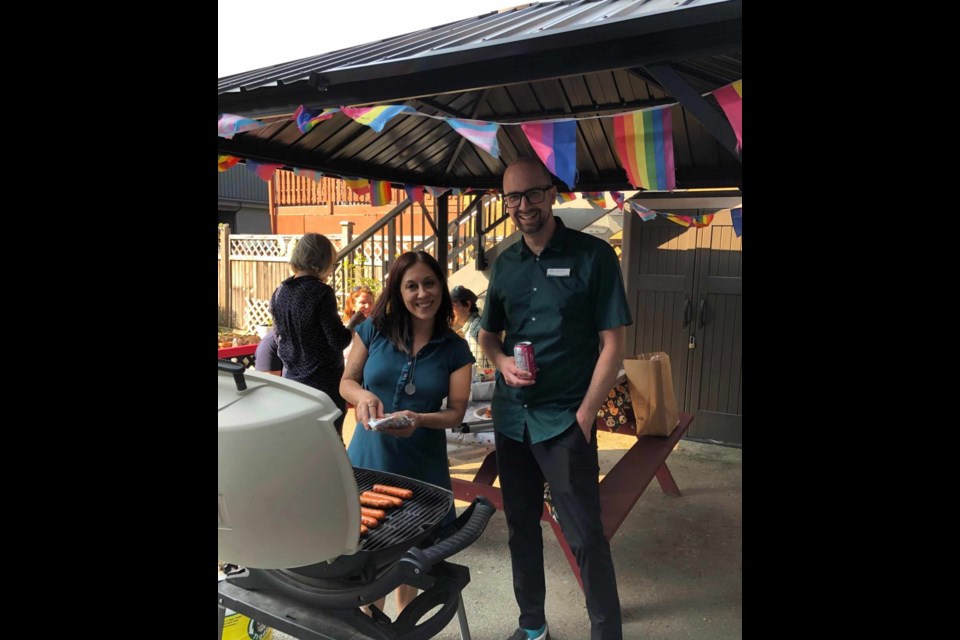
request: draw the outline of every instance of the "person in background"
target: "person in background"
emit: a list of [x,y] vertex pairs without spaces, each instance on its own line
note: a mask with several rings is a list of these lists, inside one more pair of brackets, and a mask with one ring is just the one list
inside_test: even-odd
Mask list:
[[339,391],[339,383],[344,367],[342,351],[351,341],[353,327],[344,327],[340,320],[334,290],[324,282],[334,270],[335,251],[332,243],[326,236],[315,233],[307,233],[297,242],[289,262],[293,275],[282,282],[272,295],[270,307],[273,316],[279,356],[283,363],[283,377],[305,384],[326,393],[340,410],[342,415],[334,422],[337,431],[341,436],[346,404]]
[[[369,286],[363,285],[357,285],[352,288],[345,303],[344,312],[342,318],[345,325],[349,324],[356,318],[355,326],[357,325],[369,316],[373,308],[375,301],[375,295]],[[362,314],[358,319],[357,314]]]
[[271,328],[264,336],[258,344],[254,357],[254,367],[256,371],[267,372],[278,376],[282,375],[282,370],[283,364],[277,352],[277,343],[274,329]]
[[[618,261],[612,246],[598,238],[567,228],[552,212],[556,189],[549,172],[537,159],[521,158],[508,165],[503,178],[504,206],[523,237],[500,254],[494,265],[487,293],[479,340],[483,350],[499,369],[492,403],[497,463],[508,530],[515,597],[520,610],[519,627],[509,640],[543,640],[549,637],[544,609],[545,591],[543,548],[540,519],[544,506],[544,481],[548,482],[561,527],[579,567],[591,626],[590,640],[622,640],[622,618],[612,556],[601,522],[598,455],[595,423],[598,409],[613,385],[623,359],[626,326],[632,323]],[[536,372],[518,369],[513,351],[518,342],[532,342]]]
[[[375,302],[375,296],[369,286],[362,285],[352,287],[351,292],[347,298],[343,315],[343,322],[352,328],[358,325],[369,316]],[[352,349],[352,341],[343,351],[344,362],[346,362]]]
[[[465,340],[454,333],[450,326],[453,314],[445,277],[437,261],[429,254],[419,251],[403,253],[391,266],[385,288],[368,319],[359,325],[340,385],[340,392],[356,409],[357,424],[347,450],[351,463],[355,466],[394,473],[451,489],[445,430],[460,425],[467,407],[474,359]],[[369,420],[389,415],[402,414],[411,421],[406,427],[377,431],[370,429]],[[417,594],[416,588],[404,584],[397,591],[397,609],[402,610]],[[450,524],[456,517],[452,507],[442,524]],[[382,612],[383,600],[375,604]]]
[[478,337],[481,326],[481,318],[477,304],[478,297],[474,292],[461,285],[456,285],[451,292],[451,298],[453,305],[454,318],[453,325],[459,335],[465,338],[476,360],[476,367],[486,369],[493,368],[493,364],[487,359],[478,343]]

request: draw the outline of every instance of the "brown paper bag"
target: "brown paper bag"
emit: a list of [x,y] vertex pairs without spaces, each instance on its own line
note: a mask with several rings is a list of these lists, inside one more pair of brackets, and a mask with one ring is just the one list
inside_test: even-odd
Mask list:
[[650,435],[665,436],[670,434],[679,422],[679,414],[673,386],[672,371],[669,356],[663,352],[639,354],[623,361],[636,420],[637,435]]

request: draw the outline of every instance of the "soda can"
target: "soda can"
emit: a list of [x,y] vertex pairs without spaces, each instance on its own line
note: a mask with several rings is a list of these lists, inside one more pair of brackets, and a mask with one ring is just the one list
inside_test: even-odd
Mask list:
[[536,380],[536,368],[534,354],[534,349],[530,341],[516,343],[514,347],[514,354],[515,364],[518,369],[532,373],[532,379]]

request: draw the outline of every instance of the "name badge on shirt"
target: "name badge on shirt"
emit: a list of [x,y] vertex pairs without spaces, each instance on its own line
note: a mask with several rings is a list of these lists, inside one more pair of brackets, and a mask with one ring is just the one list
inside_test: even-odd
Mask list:
[[547,277],[570,277],[570,268],[548,268],[546,273]]

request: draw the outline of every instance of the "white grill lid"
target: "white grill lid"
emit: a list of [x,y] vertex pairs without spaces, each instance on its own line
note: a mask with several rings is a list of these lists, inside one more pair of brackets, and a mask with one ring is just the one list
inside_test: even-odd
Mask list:
[[307,386],[270,374],[248,370],[242,372],[248,389],[239,392],[233,375],[220,370],[218,381],[218,560],[252,568],[293,568],[326,561],[358,551],[360,517],[357,487],[350,461],[332,423],[341,413],[327,394]]

